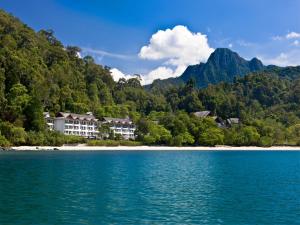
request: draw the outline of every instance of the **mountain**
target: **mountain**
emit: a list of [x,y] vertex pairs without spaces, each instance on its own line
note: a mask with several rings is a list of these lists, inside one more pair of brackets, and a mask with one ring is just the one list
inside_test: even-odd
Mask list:
[[188,66],[182,75],[176,78],[171,78],[163,80],[155,80],[149,88],[156,87],[164,87],[174,85],[178,85],[186,83],[190,79],[195,79],[197,87],[202,88],[208,86],[208,84],[216,84],[222,82],[233,82],[234,78],[238,76],[242,77],[249,73],[263,70],[266,68],[261,61],[256,58],[251,59],[253,60],[248,61],[239,56],[236,52],[231,51],[230,49],[224,48],[218,48],[213,52],[209,58],[206,63],[202,63],[195,65]]

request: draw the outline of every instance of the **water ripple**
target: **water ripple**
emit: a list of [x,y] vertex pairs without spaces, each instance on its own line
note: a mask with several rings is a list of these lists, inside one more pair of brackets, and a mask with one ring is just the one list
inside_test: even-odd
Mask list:
[[48,152],[0,153],[0,224],[290,224],[300,224],[300,152],[199,152],[188,151],[184,152]]

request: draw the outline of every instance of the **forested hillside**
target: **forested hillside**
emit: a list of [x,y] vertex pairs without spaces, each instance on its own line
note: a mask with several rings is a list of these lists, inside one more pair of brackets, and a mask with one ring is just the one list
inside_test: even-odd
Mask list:
[[[250,74],[241,78],[230,78],[233,83],[222,83],[202,89],[198,89],[197,81],[189,78],[184,85],[162,89],[154,87],[150,90],[145,90],[138,79],[121,80],[114,82],[108,68],[96,64],[92,57],[88,56],[81,58],[77,56],[81,49],[74,46],[65,46],[55,38],[53,30],[43,30],[36,32],[6,12],[0,10],[0,146],[13,145],[60,145],[64,143],[83,142],[87,140],[47,131],[43,117],[43,112],[48,111],[53,115],[60,111],[68,111],[76,113],[84,113],[91,110],[96,117],[108,116],[117,117],[131,117],[138,126],[137,135],[139,141],[146,144],[181,145],[215,145],[219,144],[242,145],[261,145],[300,144],[300,67],[268,67],[260,72]],[[201,110],[209,110],[224,119],[231,117],[237,117],[241,119],[241,124],[226,128],[219,128],[212,118],[196,118],[192,113]],[[256,68],[261,64],[253,61],[246,62],[246,71],[239,69],[245,73],[250,64]],[[216,71],[214,80],[223,75]]]
[[[55,38],[53,30],[43,30],[36,32],[11,15],[3,11],[0,11],[0,102],[1,108],[0,117],[7,127],[21,127],[28,131],[44,131],[45,127],[42,112],[49,111],[53,114],[60,111],[69,111],[77,113],[84,113],[91,110],[98,117],[105,116],[124,117],[129,115],[135,118],[135,114],[146,113],[153,109],[158,110],[165,110],[166,106],[164,99],[145,92],[137,79],[125,80],[121,80],[117,83],[114,82],[108,68],[96,64],[91,56],[87,56],[82,59],[78,57],[79,48],[72,46],[64,46],[60,41]],[[11,138],[7,131],[3,127],[2,132],[7,138]],[[19,141],[11,140],[12,143],[19,143]],[[22,137],[20,143],[26,141]]]

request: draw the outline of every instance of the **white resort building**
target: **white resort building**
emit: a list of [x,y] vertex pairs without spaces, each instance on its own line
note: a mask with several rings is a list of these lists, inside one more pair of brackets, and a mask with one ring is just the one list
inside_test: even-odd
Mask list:
[[136,127],[133,123],[129,118],[122,119],[120,118],[116,118],[104,117],[102,123],[103,124],[108,124],[110,129],[113,131],[114,135],[119,134],[125,139],[135,139],[135,134]]
[[53,129],[54,131],[54,118],[51,117],[49,112],[45,112],[43,113],[44,117],[44,118],[46,122],[48,129],[52,131]]
[[88,138],[99,138],[99,127],[102,124],[108,124],[109,128],[113,131],[114,135],[119,134],[125,139],[134,139],[135,137],[134,133],[136,129],[136,127],[133,123],[129,118],[124,119],[104,117],[101,122],[93,116],[93,114],[89,112],[85,114],[78,114],[61,112],[57,113],[55,117],[51,117],[48,112],[44,112],[44,118],[49,130],[53,130],[58,131],[67,135],[71,135],[82,136]]
[[99,125],[99,121],[91,114],[93,113],[82,114],[78,114],[70,113],[58,112],[55,117],[50,117],[49,113],[44,113],[44,117],[46,121],[47,125],[50,130],[54,130],[58,131],[67,135],[73,135],[82,136],[88,138],[97,138],[99,133],[98,129]]

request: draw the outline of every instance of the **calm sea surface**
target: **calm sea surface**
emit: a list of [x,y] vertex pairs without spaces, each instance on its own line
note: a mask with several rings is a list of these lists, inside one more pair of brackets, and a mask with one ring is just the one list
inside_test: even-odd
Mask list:
[[202,152],[196,151],[150,152],[109,152],[22,152],[0,153],[0,225],[27,224],[55,224],[59,225],[70,224],[190,224],[290,224],[300,224],[300,152]]

